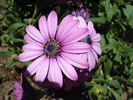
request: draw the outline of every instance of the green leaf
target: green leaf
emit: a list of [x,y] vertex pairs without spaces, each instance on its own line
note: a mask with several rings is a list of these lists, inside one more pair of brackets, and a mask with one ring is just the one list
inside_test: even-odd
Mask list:
[[110,6],[110,0],[106,0],[105,3],[105,11],[107,12],[109,10]]
[[98,79],[95,78],[94,81],[97,83],[104,83],[108,84],[108,80]]
[[26,24],[22,23],[14,23],[16,24],[11,24],[13,25],[9,26],[8,30],[10,31],[14,31],[21,27],[26,27]]
[[119,87],[120,89],[120,83],[116,80],[111,80],[113,81],[109,81],[109,84],[114,87],[118,89]]
[[103,48],[106,44],[105,36],[102,34],[101,37],[102,38],[100,42],[101,46],[102,50]]
[[133,84],[133,73],[131,73],[127,81],[130,82],[132,82]]
[[89,99],[92,100],[93,100],[92,97],[92,89],[91,89],[89,90],[88,91]]
[[116,100],[122,100],[121,96],[119,94],[109,87],[108,88],[110,91],[114,96]]
[[88,19],[94,23],[101,24],[105,24],[106,22],[106,18],[102,17],[98,18],[90,18]]
[[15,66],[18,62],[19,61],[14,61],[11,59],[4,63],[4,64],[8,66],[6,67],[11,67]]
[[128,23],[133,30],[133,19],[130,19],[128,22]]
[[0,51],[0,56],[11,57],[11,55],[14,54],[8,51]]
[[120,94],[124,92],[123,91],[121,87],[117,90],[115,90],[116,92]]
[[107,84],[104,83],[103,87],[104,95],[108,94],[107,93]]
[[113,16],[116,12],[117,8],[118,8],[116,4],[115,4],[111,7],[113,8],[110,8],[107,12],[107,19],[109,23],[112,19],[113,17]]
[[95,84],[91,82],[85,82],[85,84],[84,82],[85,86],[90,87],[88,86],[93,86]]
[[117,54],[123,57],[127,57],[133,55],[133,49],[125,49],[125,51],[116,51],[116,55]]
[[126,5],[126,8],[123,8],[124,15],[126,16],[128,20],[132,18],[133,20],[133,12],[132,14],[133,10],[133,6],[131,5]]
[[24,44],[24,40],[22,39],[16,38],[12,36],[14,35],[10,35],[10,37],[13,43],[23,42]]
[[111,77],[114,79],[118,79],[122,81],[126,81],[127,80],[123,77],[119,76],[115,76]]
[[21,62],[25,65],[23,66],[29,66],[30,62]]
[[0,5],[0,8],[8,8],[8,6],[6,5]]
[[109,41],[112,46],[113,47],[117,49],[119,47],[118,42],[114,39],[110,38],[112,39],[109,39]]
[[128,99],[131,100],[133,100],[133,98]]
[[110,75],[110,73],[112,66],[112,61],[109,59],[108,59],[104,68],[105,73],[106,75]]
[[126,84],[133,87],[133,82],[129,83]]
[[20,42],[24,42],[24,40],[22,39],[17,39],[15,38],[11,41],[14,43]]
[[12,4],[14,3],[14,0],[11,0]]

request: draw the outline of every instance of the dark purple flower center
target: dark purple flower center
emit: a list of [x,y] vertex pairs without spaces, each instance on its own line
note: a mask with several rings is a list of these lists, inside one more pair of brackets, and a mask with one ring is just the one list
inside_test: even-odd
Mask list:
[[86,36],[86,37],[81,40],[81,41],[89,44],[92,45],[92,43],[91,39],[89,35]]
[[54,39],[50,39],[45,43],[44,44],[44,55],[45,53],[47,57],[55,57],[58,53],[59,55],[60,50],[60,46],[59,42],[58,42]]

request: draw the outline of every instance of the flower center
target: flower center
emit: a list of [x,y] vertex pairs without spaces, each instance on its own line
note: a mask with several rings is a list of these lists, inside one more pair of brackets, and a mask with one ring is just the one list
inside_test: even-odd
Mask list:
[[45,43],[44,44],[44,55],[45,53],[47,57],[55,57],[58,53],[59,55],[60,50],[60,46],[59,42],[58,42],[54,39],[50,39]]
[[89,44],[92,45],[92,43],[91,39],[89,35],[86,36],[86,37],[81,40],[81,41]]

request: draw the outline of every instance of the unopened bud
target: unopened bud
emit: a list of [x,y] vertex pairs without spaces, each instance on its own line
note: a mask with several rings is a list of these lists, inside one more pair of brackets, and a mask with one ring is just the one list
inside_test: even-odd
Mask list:
[[11,59],[15,60],[16,62],[18,58],[18,55],[16,54],[12,54]]
[[10,37],[7,35],[3,35],[2,38],[2,42],[5,42],[6,43],[10,41]]
[[108,75],[106,76],[109,81],[112,81],[113,80],[111,76]]
[[96,96],[97,94],[97,96],[102,94],[103,92],[103,87],[99,85],[97,85],[93,87],[92,90],[93,91]]

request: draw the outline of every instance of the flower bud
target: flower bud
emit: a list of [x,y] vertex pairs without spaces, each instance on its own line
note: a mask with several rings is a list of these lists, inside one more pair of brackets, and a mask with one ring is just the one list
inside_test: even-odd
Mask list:
[[97,85],[93,87],[92,90],[96,96],[101,95],[103,92],[103,87],[99,85]]
[[16,62],[18,58],[18,55],[16,54],[12,54],[11,59],[15,60]]
[[106,76],[109,81],[112,81],[113,80],[111,76],[108,75]]
[[10,41],[10,37],[7,35],[2,35],[2,42],[5,42],[6,43]]

